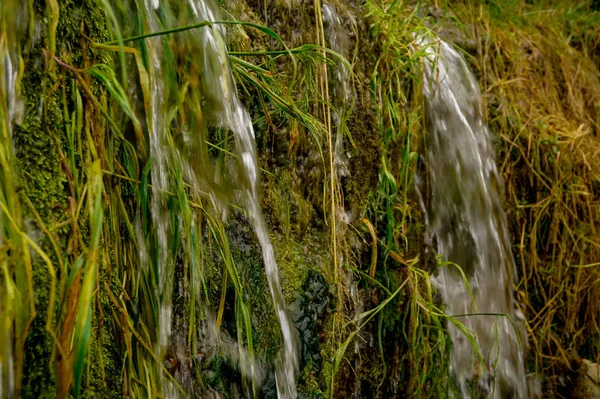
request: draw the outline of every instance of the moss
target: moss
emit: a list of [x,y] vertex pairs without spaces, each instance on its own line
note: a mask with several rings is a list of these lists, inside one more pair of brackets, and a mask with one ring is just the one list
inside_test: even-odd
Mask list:
[[312,370],[307,367],[304,370],[304,375],[302,375],[300,379],[305,382],[299,387],[299,397],[307,399],[326,399],[327,397],[325,393],[322,390],[319,384],[319,378]]
[[265,195],[263,201],[263,206],[266,211],[266,216],[272,231],[272,240],[281,277],[281,283],[287,302],[293,301],[310,271],[326,272],[329,260],[328,249],[326,245],[328,240],[327,233],[314,228],[313,223],[316,216],[313,206],[308,200],[303,197],[303,192],[298,190],[298,185],[293,182],[292,174],[288,169],[278,168],[266,176]]
[[[227,229],[233,258],[239,274],[244,297],[242,299],[250,310],[252,319],[253,339],[258,353],[265,355],[269,361],[273,360],[278,350],[281,337],[278,323],[271,298],[267,279],[263,264],[260,246],[256,241],[254,232],[249,221],[239,213],[231,216]],[[231,300],[228,318],[239,317],[242,315],[235,316],[235,306],[233,302],[234,290],[230,288]],[[236,324],[233,319],[230,324]]]
[[[42,1],[34,1],[36,31],[32,47],[23,51],[26,55],[25,72],[21,84],[26,110],[23,120],[16,128],[14,134],[23,192],[29,198],[40,215],[46,227],[51,228],[68,217],[70,213],[69,198],[70,194],[69,181],[73,175],[68,169],[65,159],[65,121],[63,117],[63,86],[69,90],[74,78],[63,73],[52,60],[47,58],[48,34],[46,3]],[[49,398],[56,396],[53,343],[44,328],[47,315],[49,286],[51,281],[45,265],[39,258],[35,257],[33,281],[37,316],[32,325],[26,343],[22,394],[24,398]],[[81,1],[59,1],[60,16],[56,35],[57,41],[57,56],[75,65],[82,65],[84,61],[83,54],[88,58],[85,62],[108,61],[107,55],[90,50],[82,51],[88,42],[80,33],[83,26],[86,35],[97,40],[107,39],[105,17],[93,0]],[[71,251],[69,239],[71,233],[69,227],[63,227],[56,230],[55,238],[63,255]],[[94,359],[103,359],[110,364],[104,357],[115,355],[114,347],[107,345],[102,348],[94,348],[91,366],[94,371],[98,371],[98,362]],[[54,265],[58,265],[55,252],[44,235],[41,244],[42,249],[53,258]],[[118,382],[119,369],[111,366],[109,378]],[[96,393],[101,397],[110,392],[97,388]],[[75,105],[69,102],[68,107],[72,109]],[[59,280],[67,277],[58,274]],[[85,154],[77,154],[80,160]],[[58,328],[55,321],[53,328]]]
[[[109,320],[99,320],[99,312],[97,312],[98,317],[94,319],[95,325],[92,331],[92,339],[90,345],[86,372],[83,377],[82,392],[82,398],[121,398],[123,393],[122,362],[119,355],[119,341],[113,339],[114,332],[111,324]],[[111,306],[107,301],[106,295],[102,295],[102,305],[104,314],[111,311]]]

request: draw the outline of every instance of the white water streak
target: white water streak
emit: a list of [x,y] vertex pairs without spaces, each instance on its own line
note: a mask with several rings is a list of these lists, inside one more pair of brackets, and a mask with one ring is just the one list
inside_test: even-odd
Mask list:
[[[165,119],[166,112],[164,103],[165,93],[164,83],[161,78],[162,61],[161,38],[157,37],[148,40],[151,73],[149,74],[152,94],[152,107],[149,119],[150,152],[152,156],[152,166],[151,170],[152,190],[151,210],[152,224],[155,228],[158,242],[158,280],[157,295],[159,306],[158,320],[159,324],[159,337],[157,351],[162,356],[167,347],[171,333],[172,311],[173,274],[174,264],[173,260],[169,254],[169,242],[168,238],[171,231],[171,224],[166,211],[167,192],[172,191],[172,185],[168,173],[173,162],[168,145],[168,131]],[[158,19],[153,10],[158,7],[158,1],[152,0],[146,0],[146,13],[148,28],[153,32],[161,29]],[[144,238],[140,241],[140,261],[147,272],[151,269],[150,260]]]
[[472,300],[460,274],[451,266],[443,266],[435,280],[438,284],[449,315],[480,313],[508,314],[516,324],[522,343],[508,317],[494,316],[471,316],[458,318],[473,332],[484,359],[483,363],[476,359],[471,343],[453,324],[447,323],[453,344],[450,368],[464,399],[476,394],[471,391],[472,382],[476,380],[479,393],[494,398],[528,398],[523,355],[526,336],[521,322],[522,316],[516,308],[513,293],[516,272],[510,247],[505,218],[499,198],[503,183],[495,164],[495,154],[490,133],[483,119],[481,95],[474,77],[460,54],[444,41],[433,42],[423,36],[418,45],[426,51],[423,93],[427,102],[428,132],[427,164],[430,180],[429,205],[427,211],[429,232],[436,240],[438,253],[462,267],[466,275],[476,303]]
[[[332,118],[333,126],[336,130],[336,135],[334,147],[334,167],[338,180],[342,177],[348,175],[348,158],[344,150],[343,140],[344,136],[342,120],[348,104],[351,100],[353,94],[349,83],[350,74],[347,65],[337,58],[333,72],[332,91],[330,100],[338,112],[332,112]],[[322,4],[322,16],[325,35],[329,43],[329,47],[337,53],[344,57],[348,57],[348,35],[340,17],[336,10],[333,6],[326,4]]]
[[[212,29],[208,29],[203,37],[205,41],[204,65],[206,73],[205,80],[207,91],[214,96],[213,101],[217,102],[222,110],[219,120],[222,126],[227,128],[235,135],[236,151],[241,160],[243,176],[238,176],[238,183],[242,188],[240,198],[246,209],[252,223],[262,250],[262,254],[271,295],[280,325],[283,339],[283,346],[276,364],[276,381],[279,398],[295,398],[297,394],[295,386],[298,367],[297,343],[291,321],[287,313],[285,299],[282,292],[279,275],[272,244],[263,218],[260,205],[257,158],[254,133],[250,117],[238,98],[228,61],[228,57],[223,40],[223,30],[221,26]],[[199,20],[217,21],[215,9],[206,1],[189,0]]]
[[[273,249],[262,215],[259,196],[258,167],[253,128],[249,115],[239,100],[230,68],[224,39],[225,31],[223,26],[216,25],[181,35],[176,40],[198,40],[190,44],[191,48],[198,50],[203,96],[202,112],[204,118],[233,133],[241,172],[237,177],[236,184],[238,199],[245,206],[261,246],[270,291],[283,336],[283,345],[276,367],[276,379],[279,398],[296,398],[295,382],[298,365],[296,341],[282,292]],[[163,354],[171,335],[173,276],[174,263],[169,254],[169,238],[172,229],[166,208],[166,192],[176,191],[169,175],[170,170],[179,168],[198,191],[208,187],[199,187],[204,180],[219,183],[220,177],[198,176],[185,154],[175,153],[169,146],[169,135],[166,120],[165,88],[161,78],[165,74],[161,51],[161,37],[148,39],[153,70],[151,74],[152,104],[150,131],[152,162],[152,222],[158,238],[159,295],[160,299],[160,334],[159,352]],[[193,15],[191,22],[220,20],[217,7],[209,0],[188,0],[187,4]],[[161,30],[154,10],[157,4],[156,0],[146,0],[147,22],[151,31]],[[250,378],[257,382],[260,368],[249,360],[240,346],[240,359],[243,373],[249,362]],[[224,209],[217,193],[207,189],[217,209]],[[184,140],[196,140],[204,135],[186,131],[184,126]],[[140,259],[147,259],[144,248],[140,247]],[[174,394],[170,387],[166,393]]]

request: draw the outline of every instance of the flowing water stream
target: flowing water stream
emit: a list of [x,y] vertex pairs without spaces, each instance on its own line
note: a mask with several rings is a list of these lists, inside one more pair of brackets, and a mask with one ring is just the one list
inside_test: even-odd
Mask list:
[[457,268],[450,265],[442,266],[435,280],[439,288],[447,313],[472,331],[482,357],[478,357],[470,340],[450,322],[448,327],[453,344],[450,369],[463,398],[482,396],[497,398],[528,398],[528,393],[523,356],[526,343],[521,313],[516,307],[513,291],[516,275],[504,214],[500,200],[503,182],[495,163],[495,153],[490,132],[484,120],[481,95],[475,79],[461,55],[451,46],[442,40],[422,38],[419,44],[427,53],[425,60],[423,92],[426,102],[428,125],[426,161],[427,165],[429,202],[426,208],[428,228],[435,251],[461,267],[468,281],[469,290]]
[[[259,194],[260,190],[259,171],[254,133],[250,117],[239,99],[231,71],[224,39],[225,33],[223,25],[216,25],[177,36],[173,45],[188,58],[192,56],[191,71],[198,70],[201,92],[198,98],[199,116],[204,122],[204,129],[209,123],[230,132],[234,137],[237,160],[236,174],[228,177],[227,187],[231,187],[236,201],[244,206],[259,242],[271,295],[283,338],[282,346],[276,364],[276,385],[279,398],[296,398],[296,377],[298,365],[296,338],[283,295],[273,248],[262,214]],[[167,206],[167,192],[176,190],[168,174],[168,170],[180,169],[185,177],[196,189],[208,194],[216,208],[224,210],[229,198],[223,195],[225,182],[220,169],[206,161],[209,157],[204,142],[209,134],[205,131],[195,131],[186,126],[182,127],[182,143],[175,152],[170,144],[171,137],[167,129],[167,115],[166,104],[169,94],[163,81],[169,79],[172,72],[165,64],[161,38],[150,39],[154,72],[151,77],[152,93],[151,153],[152,159],[153,203],[152,207],[153,223],[157,227],[160,292],[160,354],[164,352],[170,338],[173,313],[171,295],[173,291],[173,260],[169,255],[169,236],[173,227],[167,213],[163,211]],[[216,6],[210,1],[188,0],[186,4],[178,4],[177,23],[181,25],[204,21],[217,21],[221,20]],[[161,31],[156,3],[146,0],[147,23],[151,31]],[[250,364],[250,378],[256,379],[256,365]],[[146,256],[146,249],[141,247],[140,254],[143,260]],[[203,165],[197,168],[198,161]]]
[[[332,127],[336,130],[334,149],[334,167],[338,180],[348,174],[348,160],[344,150],[344,145],[343,140],[344,136],[342,119],[346,116],[347,107],[351,100],[352,96],[352,91],[350,88],[350,75],[348,67],[345,63],[338,59],[333,69],[331,85],[333,90],[330,94],[331,101],[337,112],[332,112]],[[322,14],[325,36],[328,42],[328,47],[343,57],[348,58],[348,45],[349,41],[347,32],[343,25],[341,18],[335,7],[327,4],[322,4]]]

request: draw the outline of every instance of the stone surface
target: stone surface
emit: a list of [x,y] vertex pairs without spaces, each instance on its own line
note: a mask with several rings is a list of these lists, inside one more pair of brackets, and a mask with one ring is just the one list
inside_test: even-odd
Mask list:
[[582,366],[585,371],[585,377],[582,385],[589,395],[588,397],[591,399],[600,399],[600,368],[597,363],[592,363],[591,361],[584,359]]

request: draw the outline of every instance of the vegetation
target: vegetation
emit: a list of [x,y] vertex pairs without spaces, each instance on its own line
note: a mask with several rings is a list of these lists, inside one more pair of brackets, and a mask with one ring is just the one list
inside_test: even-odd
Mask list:
[[[0,397],[173,397],[179,394],[276,397],[274,367],[282,339],[257,241],[239,196],[241,158],[233,131],[219,120],[218,82],[228,71],[206,62],[208,33],[215,38],[215,50],[227,55],[241,101],[250,112],[261,167],[262,209],[271,234],[283,287],[300,342],[298,390],[303,397],[431,397],[445,397],[455,387],[448,371],[450,342],[445,329],[448,322],[464,329],[459,319],[446,316],[429,279],[438,267],[458,267],[430,254],[424,242],[425,224],[414,181],[425,145],[420,52],[414,47],[415,35],[433,31],[462,49],[476,74],[487,103],[489,125],[497,135],[498,160],[506,183],[505,207],[519,273],[518,298],[527,320],[530,376],[542,382],[546,397],[585,395],[575,388],[582,358],[600,362],[600,101],[600,12],[594,2],[543,0],[531,2],[446,0],[418,3],[395,0],[331,1],[348,41],[347,54],[341,54],[326,32],[321,1],[219,1],[221,16],[212,23],[194,14],[202,2],[164,1],[154,10],[149,1],[65,0],[2,0],[0,12]],[[336,89],[342,67],[349,72],[350,100],[341,100]],[[343,136],[348,173],[339,173],[336,134]]]
[[600,107],[598,92],[600,81],[598,51],[600,14],[585,2],[575,5],[570,3],[544,1],[525,6],[519,2],[496,2],[487,7],[456,2],[449,5],[455,13],[451,17],[459,28],[469,30],[468,37],[478,47],[472,50],[472,65],[479,74],[482,88],[487,96],[490,126],[499,135],[500,147],[499,161],[506,181],[506,206],[514,245],[513,250],[518,264],[520,280],[516,288],[528,323],[531,371],[548,377],[545,390],[550,395],[572,395],[558,377],[577,373],[579,357],[598,361],[600,354],[598,336],[599,252],[598,222],[600,218],[598,188],[600,165],[598,155],[600,126],[598,122]]

